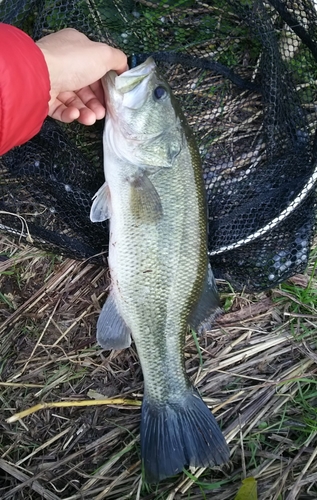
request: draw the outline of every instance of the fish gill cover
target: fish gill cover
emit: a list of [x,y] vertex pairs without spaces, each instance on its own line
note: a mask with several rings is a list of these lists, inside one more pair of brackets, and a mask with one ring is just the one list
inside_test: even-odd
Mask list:
[[[272,287],[305,268],[315,228],[316,196],[315,192],[316,174],[317,11],[313,0],[216,0],[212,1],[184,0],[8,0],[0,3],[0,21],[20,27],[36,39],[65,27],[74,27],[93,39],[121,48],[130,56],[130,65],[140,64],[151,54],[178,98],[197,139],[202,159],[209,212],[209,247],[210,261],[216,277],[228,280],[234,288],[258,291]],[[90,257],[96,262],[101,261],[100,253],[108,250],[107,222],[92,224],[89,218],[91,199],[103,181],[102,122],[88,128],[78,124],[62,125],[48,118],[38,135],[26,144],[11,151],[0,159],[0,231],[17,238],[31,236],[34,244],[70,257],[81,259]]]

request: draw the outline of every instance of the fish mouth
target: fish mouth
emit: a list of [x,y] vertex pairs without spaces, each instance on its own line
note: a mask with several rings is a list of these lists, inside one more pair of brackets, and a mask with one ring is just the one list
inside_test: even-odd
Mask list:
[[149,93],[149,81],[153,76],[156,70],[156,65],[152,57],[150,57],[142,64],[119,75],[114,70],[107,73],[102,81],[106,98],[106,105],[108,110],[113,110],[112,114],[114,118],[114,110],[124,109],[124,108],[133,110],[140,108],[145,101]]
[[114,83],[115,89],[122,94],[129,92],[142,82],[148,79],[155,69],[156,67],[155,63],[152,57],[149,57],[145,62],[140,65],[125,72],[115,78]]
[[152,57],[149,57],[145,62],[140,65],[125,72],[119,75],[114,71],[112,70],[107,73],[103,79],[104,87],[119,92],[120,94],[124,94],[132,90],[139,84],[144,80],[151,75],[153,71],[156,67],[155,63]]

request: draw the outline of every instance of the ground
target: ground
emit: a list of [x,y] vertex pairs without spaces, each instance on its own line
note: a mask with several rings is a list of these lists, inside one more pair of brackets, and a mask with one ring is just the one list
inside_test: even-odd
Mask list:
[[[142,375],[135,347],[121,351],[103,351],[96,345],[95,324],[109,284],[107,269],[82,262],[65,259],[11,241],[3,236],[0,242],[0,333],[0,399],[0,496],[2,500],[41,499],[57,500],[94,499],[195,499],[212,498],[217,500],[234,499],[244,477],[254,477],[257,481],[258,499],[291,500],[317,498],[317,490],[316,367],[316,293],[314,252],[307,272],[273,290],[253,296],[224,291],[221,298],[225,313],[212,331],[198,339],[188,333],[185,352],[187,373],[219,421],[231,447],[231,463],[219,468],[190,471],[155,485],[146,485],[142,480],[139,443],[140,405],[142,398]],[[39,403],[45,407],[9,424],[6,419]],[[52,403],[65,405],[52,407]]]

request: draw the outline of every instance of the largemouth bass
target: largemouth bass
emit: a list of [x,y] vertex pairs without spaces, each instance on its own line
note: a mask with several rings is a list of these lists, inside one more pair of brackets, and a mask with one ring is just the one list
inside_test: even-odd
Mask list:
[[219,306],[217,290],[208,262],[207,249],[207,213],[200,157],[194,139],[183,114],[166,81],[159,73],[153,59],[149,58],[143,64],[118,76],[115,72],[110,72],[102,79],[106,100],[107,114],[104,133],[104,168],[106,182],[95,195],[90,214],[93,223],[110,218],[109,265],[111,280],[111,289],[97,322],[97,340],[104,349],[121,349],[129,346],[132,336],[137,349],[144,376],[144,395],[141,420],[141,451],[146,481],[155,482],[181,471],[184,466],[210,466],[219,465],[229,460],[229,449],[214,417],[190,382],[185,371],[183,349],[188,324],[197,330],[205,319],[215,314]]

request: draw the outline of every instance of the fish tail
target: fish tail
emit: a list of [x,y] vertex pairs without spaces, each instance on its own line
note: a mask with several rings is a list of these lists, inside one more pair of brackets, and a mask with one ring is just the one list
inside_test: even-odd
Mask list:
[[223,464],[229,460],[230,452],[224,437],[213,415],[194,388],[190,388],[182,400],[172,401],[165,403],[154,403],[145,396],[142,407],[141,430],[141,452],[146,482],[157,482],[165,478],[181,472],[185,466],[203,466],[210,467]]

